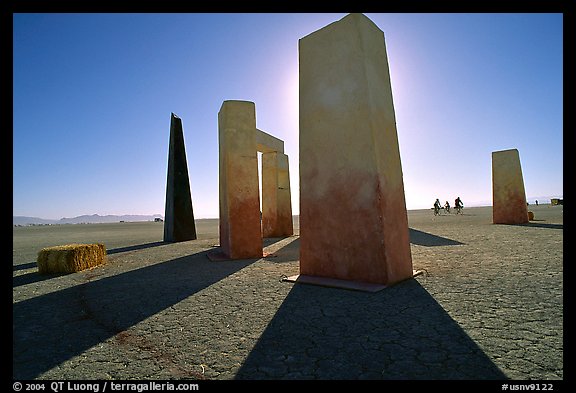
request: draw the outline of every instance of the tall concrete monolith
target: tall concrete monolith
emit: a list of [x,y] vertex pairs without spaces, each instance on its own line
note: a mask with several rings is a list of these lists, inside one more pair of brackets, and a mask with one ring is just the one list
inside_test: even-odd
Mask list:
[[224,255],[231,259],[259,258],[263,256],[259,192],[258,163],[256,145],[256,122],[255,107],[254,102],[230,100],[224,101],[218,114],[219,140],[220,240],[220,246]]
[[168,163],[164,228],[164,242],[178,242],[182,241],[193,240],[197,238],[192,203],[183,131],[182,120],[172,112],[171,119]]
[[524,184],[518,149],[509,149],[505,150],[492,152],[492,170],[493,192],[493,224],[523,224],[529,222],[528,211]]
[[280,237],[293,235],[293,226],[291,204],[291,198],[289,178],[289,165],[288,156],[283,152],[264,152],[262,155],[262,227],[263,237]]
[[389,285],[413,277],[410,243],[401,164],[387,56],[383,32],[363,14],[351,14],[299,40],[300,186],[300,275],[315,276],[377,284]]

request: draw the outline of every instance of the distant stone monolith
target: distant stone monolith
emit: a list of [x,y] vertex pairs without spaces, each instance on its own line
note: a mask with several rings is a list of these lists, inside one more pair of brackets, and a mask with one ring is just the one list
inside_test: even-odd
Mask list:
[[171,118],[167,179],[164,230],[164,242],[177,242],[197,239],[193,210],[184,140],[182,123],[181,119],[172,113]]
[[492,169],[493,191],[493,224],[523,224],[529,222],[527,203],[518,149],[505,150],[492,152]]

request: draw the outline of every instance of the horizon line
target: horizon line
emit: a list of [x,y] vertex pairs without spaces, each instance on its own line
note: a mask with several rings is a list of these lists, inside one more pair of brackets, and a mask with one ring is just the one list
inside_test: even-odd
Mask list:
[[[20,215],[13,215],[13,217],[23,217],[32,218],[50,221],[60,221],[66,219],[73,219],[84,216],[97,216],[101,217],[114,216],[148,216],[153,217],[158,216],[164,219],[164,215],[159,213],[147,214],[105,214],[94,213],[90,214],[81,214],[76,216],[72,216],[59,218],[45,218],[36,216]],[[492,203],[484,202],[479,202],[463,206],[466,207],[471,208],[482,207],[493,207]],[[546,200],[555,199],[563,199],[562,195],[557,197],[534,197],[526,198],[528,203],[532,202],[534,205],[534,201],[540,199]],[[434,207],[420,207],[418,208],[407,208],[406,211],[428,210]],[[195,217],[195,220],[210,219],[220,219],[216,216],[204,216],[200,217]],[[539,202],[539,205],[551,205],[551,201],[546,202]],[[299,214],[293,214],[292,217],[299,217]]]

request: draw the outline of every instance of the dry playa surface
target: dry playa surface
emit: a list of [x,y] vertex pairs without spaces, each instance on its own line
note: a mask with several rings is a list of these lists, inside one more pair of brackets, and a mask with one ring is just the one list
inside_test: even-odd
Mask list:
[[[155,222],[21,227],[13,228],[13,379],[89,379],[463,379],[514,379],[563,380],[563,206],[529,206],[536,219],[525,225],[492,225],[492,207],[465,208],[463,215],[445,214],[435,217],[431,210],[408,211],[413,267],[425,273],[376,293],[370,293],[284,282],[281,278],[299,273],[298,221],[295,216],[295,237],[265,239],[265,258],[239,261],[211,262],[206,255],[218,245],[218,220],[197,220],[198,240],[175,243],[162,243],[163,225]],[[106,244],[108,263],[90,270],[64,275],[38,275],[35,256],[42,247],[81,242]]]

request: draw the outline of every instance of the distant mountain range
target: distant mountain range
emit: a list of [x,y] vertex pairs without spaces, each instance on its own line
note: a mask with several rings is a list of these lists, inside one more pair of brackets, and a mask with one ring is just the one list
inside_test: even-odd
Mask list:
[[123,221],[129,222],[140,221],[154,221],[155,218],[163,218],[163,216],[159,214],[151,215],[106,215],[102,216],[97,214],[91,215],[83,215],[71,218],[63,218],[59,220],[46,219],[35,217],[17,216],[13,216],[13,225],[48,224],[67,224],[90,223],[111,223]]

